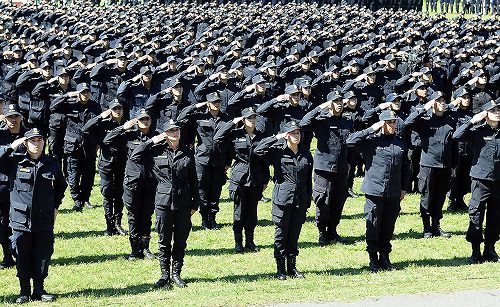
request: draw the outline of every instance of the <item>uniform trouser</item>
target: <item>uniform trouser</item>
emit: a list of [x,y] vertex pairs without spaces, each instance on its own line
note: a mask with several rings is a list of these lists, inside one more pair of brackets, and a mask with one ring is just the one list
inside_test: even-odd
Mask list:
[[17,278],[33,279],[45,279],[48,275],[48,269],[54,249],[54,235],[53,230],[34,232],[27,232],[14,229],[11,237],[11,241],[13,253],[16,258]]
[[7,199],[4,199],[0,200],[0,245],[8,244],[10,243],[9,238],[12,234],[12,230],[9,226],[9,218],[10,202],[5,200]]
[[64,139],[64,131],[60,131],[52,129],[50,129],[50,132],[48,140],[48,146],[49,154],[53,156],[57,161],[62,168],[63,153]]
[[162,263],[169,264],[170,260],[183,263],[187,241],[191,228],[191,212],[190,208],[184,208],[176,210],[171,210],[170,208],[160,207],[155,208],[156,216],[156,229],[158,233],[158,257],[160,262],[160,266],[162,267]]
[[462,155],[458,157],[458,163],[456,167],[452,171],[451,181],[451,185],[449,197],[450,200],[463,202],[463,198],[470,190],[471,183],[471,179],[469,175],[470,170],[472,161],[470,156]]
[[422,218],[426,218],[430,217],[434,221],[438,221],[442,219],[442,210],[446,197],[446,195],[449,190],[451,175],[451,168],[434,168],[425,166],[421,166],[419,174],[419,189],[421,193],[420,206],[420,211]]
[[103,197],[103,205],[105,212],[105,216],[108,218],[114,217],[115,221],[120,222],[122,218],[123,214],[123,209],[124,205],[122,197],[123,197],[123,188],[124,170],[104,171],[100,170],[99,172],[101,180],[101,193]]
[[409,164],[410,168],[409,169],[409,175],[408,186],[407,191],[414,191],[413,187],[417,187],[419,182],[418,177],[420,166],[421,147],[419,146],[417,147],[412,147],[412,148],[408,150]]
[[355,176],[355,172],[356,166],[360,167],[361,166],[358,166],[363,164],[363,160],[360,154],[357,152],[353,150],[349,149],[348,154],[348,158],[349,168],[347,178],[348,176],[348,188],[352,188],[353,186]]
[[206,165],[196,162],[196,169],[199,183],[200,199],[200,203],[199,205],[201,214],[206,213],[214,213],[219,211],[219,204],[222,187],[224,185],[226,178],[225,169],[224,165],[212,166],[214,165]]
[[74,201],[80,201],[84,202],[89,200],[94,181],[96,155],[86,155],[81,151],[76,152],[65,157],[67,172],[67,179],[70,190],[70,195]]
[[471,189],[472,191],[471,199],[469,205],[469,225],[466,237],[467,241],[474,243],[480,243],[483,241],[482,228],[485,215],[486,215],[486,225],[484,235],[484,241],[493,244],[499,240],[500,230],[500,181],[491,181],[476,179],[472,179]]
[[248,187],[242,186],[238,186],[236,191],[230,191],[230,195],[234,202],[233,227],[233,231],[236,233],[242,233],[243,229],[248,233],[253,233],[255,228],[257,224],[257,209],[259,200],[262,198],[262,187],[253,187],[255,186]]
[[364,214],[366,221],[366,233],[367,251],[370,253],[382,253],[389,254],[392,250],[392,246],[390,242],[393,236],[396,221],[400,211],[400,198],[389,198],[377,196],[366,195],[366,201],[364,210]]
[[124,188],[124,202],[128,212],[128,216],[129,236],[132,238],[150,237],[152,221],[152,216],[154,209],[155,186],[143,179],[138,182],[137,188],[133,189]]
[[306,214],[307,209],[302,207],[285,206],[277,205],[273,203],[272,208],[272,219],[275,226],[274,255],[275,258],[283,258],[289,256],[297,256],[299,252],[298,249],[298,241],[303,223],[305,222]]
[[348,185],[347,174],[315,170],[314,173],[314,186],[312,196],[316,205],[316,224],[320,232],[327,232],[334,235],[341,218],[343,208],[348,194]]

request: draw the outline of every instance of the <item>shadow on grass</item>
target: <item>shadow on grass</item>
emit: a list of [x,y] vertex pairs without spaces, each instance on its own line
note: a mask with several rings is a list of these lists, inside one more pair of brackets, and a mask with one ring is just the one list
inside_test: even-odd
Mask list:
[[[209,230],[205,229],[200,225],[193,225],[191,229],[193,230],[191,231],[218,231],[216,230]],[[221,229],[227,227],[232,227],[233,224],[231,223],[218,223],[218,224]]]
[[152,283],[148,284],[144,283],[145,284],[131,285],[124,288],[113,288],[91,289],[87,289],[59,294],[58,297],[61,298],[82,297],[80,296],[89,297],[110,297],[126,295],[134,295],[152,291]]
[[[412,229],[411,230],[405,233],[400,233],[393,235],[393,239],[401,240],[412,239],[423,239],[423,235],[422,231],[416,231]],[[466,232],[467,231],[447,231],[453,236],[465,236]],[[426,240],[433,240],[431,239],[425,239]]]
[[91,263],[97,263],[116,260],[120,259],[124,259],[129,255],[124,253],[122,254],[100,255],[82,255],[74,257],[62,257],[56,258],[51,260],[51,265],[57,265],[61,266],[68,265],[75,265]]
[[64,239],[83,238],[92,237],[105,236],[105,232],[103,231],[78,231],[76,232],[59,232],[55,234],[55,238],[58,239]]

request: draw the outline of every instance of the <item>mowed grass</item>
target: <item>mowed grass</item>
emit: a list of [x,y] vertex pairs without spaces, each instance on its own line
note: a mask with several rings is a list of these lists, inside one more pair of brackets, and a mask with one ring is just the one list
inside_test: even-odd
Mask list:
[[[124,258],[129,252],[128,237],[107,237],[102,234],[105,227],[102,206],[75,214],[70,210],[72,203],[66,196],[56,223],[55,252],[46,285],[48,290],[59,295],[56,305],[69,306],[101,306],[106,305],[135,306],[140,305],[149,306],[163,304],[181,306],[224,306],[259,305],[285,302],[352,301],[372,297],[405,293],[444,292],[467,289],[479,289],[498,288],[500,280],[500,264],[467,265],[470,248],[464,236],[468,223],[467,214],[446,214],[442,222],[444,229],[451,231],[454,235],[451,239],[421,239],[421,226],[418,211],[418,195],[411,195],[403,201],[401,214],[397,222],[393,247],[392,259],[399,270],[374,274],[368,272],[364,236],[365,223],[363,217],[364,198],[348,199],[339,229],[340,234],[352,240],[353,244],[322,247],[317,246],[318,233],[314,223],[314,203],[311,207],[300,237],[300,254],[298,258],[298,268],[307,274],[304,280],[289,279],[283,282],[273,279],[275,268],[272,249],[274,230],[270,214],[270,203],[260,203],[259,208],[259,222],[256,232],[256,242],[263,249],[258,253],[237,254],[233,252],[232,217],[232,205],[225,186],[218,220],[223,224],[222,230],[206,231],[200,230],[200,217],[197,213],[193,218],[193,230],[189,238],[187,254],[182,276],[189,282],[188,288],[169,291],[152,289],[152,284],[159,278],[159,266],[157,261],[128,261]],[[0,302],[11,304],[19,291],[15,269],[0,271]],[[101,204],[99,188],[95,185],[91,202]],[[157,252],[156,235],[153,231],[152,250]],[[265,192],[269,198],[272,189],[271,184]],[[361,179],[356,179],[356,189],[360,188]],[[96,175],[96,184],[100,181]]]

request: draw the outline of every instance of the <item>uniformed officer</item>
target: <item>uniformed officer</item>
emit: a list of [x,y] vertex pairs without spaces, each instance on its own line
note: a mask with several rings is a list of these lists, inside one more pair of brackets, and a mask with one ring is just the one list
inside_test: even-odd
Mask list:
[[[451,173],[451,169],[456,163],[456,142],[452,139],[452,135],[456,127],[456,123],[450,113],[445,111],[447,108],[443,92],[437,91],[432,94],[429,101],[423,107],[412,112],[405,122],[406,127],[418,133],[421,139],[422,147],[422,152],[420,161],[419,184],[419,189],[421,193],[420,207],[420,211],[424,228],[423,233],[424,238],[430,238],[434,236],[440,236],[448,238],[452,235],[443,231],[440,226],[440,221],[443,217],[442,210],[447,193],[450,187]],[[432,113],[428,113],[432,109]]]
[[[214,137],[214,145],[221,147],[223,151],[225,146],[229,146],[232,159],[234,159],[228,188],[230,197],[234,202],[233,228],[235,243],[235,251],[240,253],[244,252],[243,241],[243,230],[245,230],[245,248],[256,253],[259,249],[254,242],[254,232],[257,222],[257,209],[258,201],[260,200],[269,180],[269,166],[261,160],[251,154],[263,137],[262,132],[256,130],[256,117],[257,113],[253,107],[249,107],[242,110],[242,116],[235,118],[219,128]],[[242,121],[243,125],[239,126]]]
[[[0,263],[0,270],[14,266],[15,262],[12,257],[9,237],[12,233],[12,230],[9,225],[10,196],[9,195],[10,186],[9,177],[12,166],[7,163],[1,163],[0,166],[0,244],[2,245],[3,255],[3,259]],[[13,104],[4,106],[2,117],[6,127],[0,130],[0,146],[8,146],[15,140],[23,136],[26,129],[22,125],[22,117],[17,105]]]
[[89,199],[94,181],[95,170],[96,150],[97,142],[93,139],[84,139],[83,130],[83,126],[92,118],[100,114],[101,109],[98,103],[91,99],[91,93],[87,84],[82,83],[77,86],[76,91],[67,93],[57,98],[51,103],[50,110],[57,113],[66,115],[66,130],[64,138],[64,147],[65,161],[67,169],[67,179],[70,189],[70,193],[74,202],[73,211],[82,211],[84,204],[89,203]]
[[[274,166],[274,184],[272,204],[272,219],[275,226],[274,255],[277,267],[277,273],[276,277],[280,280],[285,280],[287,273],[289,277],[301,278],[305,276],[296,269],[296,258],[298,254],[298,241],[303,223],[305,222],[306,212],[310,205],[312,189],[310,181],[312,170],[313,160],[309,151],[299,146],[301,139],[301,128],[296,122],[292,121],[284,125],[282,133],[263,139],[255,149],[254,154],[264,159]],[[286,260],[287,271],[285,271],[285,256]]]
[[227,114],[220,111],[221,98],[216,91],[206,95],[207,101],[188,106],[182,110],[177,119],[184,129],[189,129],[190,126],[195,127],[197,134],[198,143],[195,154],[200,193],[200,213],[202,217],[202,226],[206,229],[220,229],[216,221],[216,214],[219,210],[219,204],[221,191],[226,179],[226,171],[229,167],[229,157],[226,152],[219,151],[214,145],[213,138],[217,129],[223,125],[229,120]]
[[352,123],[342,116],[343,106],[343,97],[336,92],[331,92],[327,97],[327,101],[317,107],[305,115],[300,123],[301,127],[314,133],[317,140],[317,146],[314,158],[314,188],[312,194],[313,199],[316,204],[316,222],[319,232],[319,238],[318,243],[323,246],[333,242],[339,242],[344,243],[347,241],[339,235],[337,231],[337,227],[340,221],[344,204],[348,195],[348,150],[345,142],[349,134],[353,129]]
[[103,143],[103,140],[110,131],[124,123],[123,112],[123,107],[116,99],[107,103],[109,108],[105,111],[91,119],[83,126],[82,130],[86,139],[92,139],[100,146],[100,153],[98,163],[98,168],[100,176],[101,192],[103,199],[103,205],[105,213],[106,226],[106,234],[110,236],[115,234],[122,235],[128,234],[122,227],[123,206],[124,207],[122,198],[123,194],[123,184],[126,156],[126,152],[122,150],[119,153],[116,148]]
[[[500,209],[498,205],[500,201],[500,131],[499,127],[500,117],[500,100],[491,101],[483,106],[483,111],[477,114],[469,121],[458,128],[452,136],[459,141],[468,141],[472,151],[472,167],[470,173],[472,180],[471,188],[472,194],[469,206],[469,216],[470,220],[466,238],[472,245],[472,254],[469,259],[469,263],[479,263],[484,260],[498,262],[499,257],[495,250],[495,243],[499,240],[500,230]],[[483,221],[486,216],[486,226],[483,240],[482,227]],[[484,240],[484,250],[481,258],[480,245]]]
[[125,175],[123,183],[123,200],[128,212],[129,239],[131,247],[131,254],[126,258],[131,261],[144,258],[149,259],[155,259],[149,248],[151,236],[152,215],[154,210],[154,192],[156,188],[156,181],[153,176],[152,171],[153,160],[146,157],[140,161],[130,159],[131,154],[140,144],[149,140],[155,135],[155,131],[151,129],[151,116],[142,108],[135,118],[128,121],[109,132],[103,140],[103,145],[116,147],[118,151],[128,152],[128,158],[125,167]]
[[[55,296],[46,292],[44,288],[44,281],[48,274],[48,269],[54,248],[54,235],[53,231],[56,214],[64,196],[65,189],[67,185],[59,165],[50,157],[44,154],[45,137],[38,128],[34,128],[25,133],[24,137],[14,140],[11,145],[0,147],[0,157],[1,163],[12,163],[13,169],[11,176],[13,184],[10,195],[11,202],[10,217],[10,223],[13,233],[11,237],[12,246],[16,259],[17,274],[20,284],[20,293],[15,303],[25,303],[29,301],[31,295],[31,300],[53,301]],[[33,292],[31,293],[30,279],[33,279]],[[25,153],[21,151],[21,143],[26,147]],[[19,149],[19,153],[13,153]]]
[[365,177],[361,189],[366,194],[366,200],[364,212],[366,220],[366,233],[367,249],[370,261],[369,267],[372,272],[376,272],[380,270],[390,270],[394,268],[389,257],[392,248],[390,241],[393,235],[396,220],[400,211],[400,203],[405,196],[406,181],[408,176],[408,165],[405,141],[396,134],[396,124],[397,116],[393,110],[384,110],[379,116],[379,121],[368,128],[351,134],[346,141],[349,147],[353,147],[361,153],[365,159],[366,167]]
[[180,288],[186,287],[186,283],[180,276],[188,238],[191,227],[191,216],[198,210],[199,197],[198,180],[193,152],[187,147],[180,145],[180,128],[173,120],[169,120],[163,127],[164,132],[139,145],[130,156],[131,161],[139,162],[146,156],[150,156],[154,161],[153,172],[158,182],[155,199],[156,227],[159,237],[158,241],[159,247],[158,257],[160,262],[161,276],[154,286],[171,288],[170,271],[170,264],[172,259],[172,281]]

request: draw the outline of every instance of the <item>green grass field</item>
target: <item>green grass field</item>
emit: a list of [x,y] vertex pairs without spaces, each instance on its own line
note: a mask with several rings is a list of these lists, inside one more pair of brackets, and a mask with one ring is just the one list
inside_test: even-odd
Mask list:
[[[314,224],[314,203],[309,211],[300,239],[300,254],[298,258],[298,268],[307,274],[304,280],[289,279],[283,282],[273,279],[275,268],[272,250],[274,229],[271,220],[269,203],[261,203],[259,209],[259,224],[256,230],[256,241],[262,249],[259,253],[237,254],[233,252],[232,223],[232,206],[225,187],[219,220],[224,226],[220,231],[200,231],[200,214],[194,215],[194,229],[189,238],[183,277],[190,283],[187,289],[161,290],[152,290],[151,286],[159,278],[159,267],[157,261],[146,261],[129,262],[124,258],[129,252],[128,237],[106,237],[103,233],[105,226],[102,207],[84,210],[83,214],[72,212],[70,199],[65,197],[56,225],[56,237],[55,250],[46,288],[59,296],[56,305],[71,306],[101,306],[106,305],[135,306],[140,305],[149,306],[163,304],[181,306],[225,306],[258,305],[284,302],[353,301],[370,297],[405,293],[448,292],[457,290],[498,288],[500,280],[500,264],[467,265],[470,248],[464,237],[468,222],[467,214],[445,214],[442,224],[444,229],[450,231],[455,235],[450,239],[421,239],[421,227],[418,212],[418,195],[411,195],[404,200],[401,214],[397,222],[393,248],[392,259],[398,270],[391,272],[372,274],[367,271],[367,255],[365,251],[363,210],[364,198],[348,199],[339,229],[340,234],[352,240],[353,244],[322,247],[317,246],[317,231]],[[14,269],[0,271],[0,303],[13,303],[18,292],[18,284]],[[94,186],[92,203],[101,203],[98,186]],[[154,233],[152,250],[157,251]],[[269,197],[272,189],[271,185],[265,193]],[[356,189],[362,180],[356,179]]]

